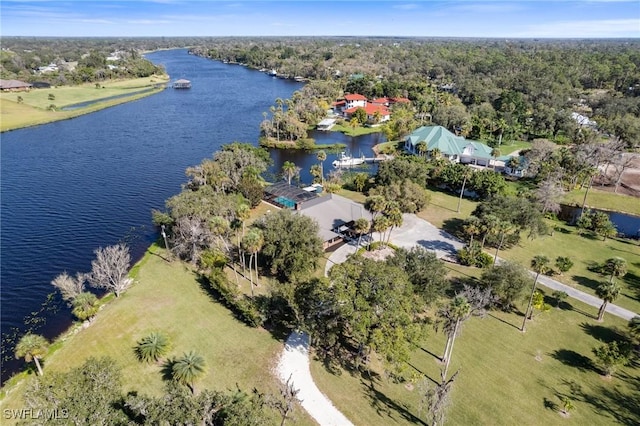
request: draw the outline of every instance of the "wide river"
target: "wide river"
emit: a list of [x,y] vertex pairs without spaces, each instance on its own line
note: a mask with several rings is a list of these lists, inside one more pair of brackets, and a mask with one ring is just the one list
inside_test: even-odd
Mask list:
[[[182,49],[150,53],[146,57],[155,63],[164,65],[172,79],[187,78],[193,83],[190,90],[167,89],[158,94],[69,120],[3,133],[1,137],[0,223],[1,227],[1,287],[0,300],[2,333],[5,338],[24,328],[25,317],[38,310],[53,290],[50,281],[62,272],[89,272],[94,249],[121,242],[128,243],[136,261],[158,234],[151,223],[151,209],[163,209],[165,200],[178,192],[186,180],[185,169],[209,157],[223,144],[239,141],[257,144],[260,122],[276,98],[289,98],[294,91],[302,87],[301,83],[269,77],[265,74],[236,65],[228,65],[191,55]],[[42,313],[36,331],[52,339],[70,325],[72,315],[57,295],[49,305],[61,309]],[[313,132],[319,143],[344,142],[352,153],[371,155],[371,147],[384,139],[378,134],[352,139],[341,134]],[[309,167],[317,161],[314,154],[292,151],[273,150],[272,179],[285,161],[294,161],[301,169],[302,182],[309,182]],[[18,366],[11,354],[12,344],[5,340],[2,378]],[[325,164],[325,171],[337,156],[331,153]]]

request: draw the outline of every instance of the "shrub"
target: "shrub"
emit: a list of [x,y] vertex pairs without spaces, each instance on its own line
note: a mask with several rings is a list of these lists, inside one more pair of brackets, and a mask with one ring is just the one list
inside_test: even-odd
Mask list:
[[220,270],[215,270],[208,277],[207,281],[210,287],[227,307],[231,309],[240,320],[253,327],[258,327],[262,325],[264,321],[260,311],[253,301],[241,293],[236,286],[230,285],[224,273]]

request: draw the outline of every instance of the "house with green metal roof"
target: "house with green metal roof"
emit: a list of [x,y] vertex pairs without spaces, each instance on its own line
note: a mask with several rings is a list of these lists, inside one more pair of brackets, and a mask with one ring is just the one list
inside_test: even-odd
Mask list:
[[443,156],[453,162],[466,164],[470,164],[489,167],[491,163],[492,157],[492,148],[480,142],[469,140],[454,134],[442,126],[424,126],[417,129],[405,138],[405,150],[416,155],[430,155],[434,150],[438,150]]

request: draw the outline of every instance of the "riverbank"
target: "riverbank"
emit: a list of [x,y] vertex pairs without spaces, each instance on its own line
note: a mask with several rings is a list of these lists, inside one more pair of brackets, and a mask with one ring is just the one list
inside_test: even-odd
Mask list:
[[[64,86],[36,89],[26,92],[0,92],[0,110],[2,118],[0,125],[0,132],[4,132],[69,119],[155,94],[165,89],[170,77],[166,75],[155,75],[150,77],[93,83],[89,83],[76,86]],[[89,104],[82,107],[64,110],[79,104]]]

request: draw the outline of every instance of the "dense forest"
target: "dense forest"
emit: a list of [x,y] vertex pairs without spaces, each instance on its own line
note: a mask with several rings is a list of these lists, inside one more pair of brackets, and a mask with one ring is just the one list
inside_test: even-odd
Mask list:
[[[315,83],[308,91],[285,105],[287,110],[294,106],[297,110],[295,120],[288,113],[286,122],[274,127],[275,120],[270,119],[271,128],[294,129],[284,138],[301,139],[304,127],[314,124],[335,95],[342,93],[359,93],[369,97],[406,97],[411,100],[416,120],[387,135],[393,137],[401,136],[409,126],[429,122],[442,125],[467,137],[496,145],[505,140],[530,140],[544,138],[563,144],[590,137],[589,130],[578,124],[571,114],[578,113],[596,122],[599,132],[618,137],[631,149],[640,146],[640,42],[636,40],[588,40],[373,38],[336,37],[312,38],[301,37],[219,38],[45,38],[5,37],[0,55],[0,76],[4,79],[20,79],[31,82],[44,81],[58,85],[125,77],[147,76],[159,70],[142,57],[142,52],[160,49],[189,47],[192,53],[217,60],[241,64],[258,69],[277,70],[279,76],[302,77]],[[58,71],[44,73],[36,71],[47,64],[58,64]],[[115,53],[118,59],[107,61]]]
[[602,132],[619,137],[631,148],[638,147],[640,140],[640,52],[637,40],[507,40],[485,39],[299,38],[274,39],[229,38],[212,40],[203,46],[191,49],[194,53],[218,60],[244,64],[259,69],[276,70],[279,75],[334,82],[344,93],[359,93],[369,97],[408,97],[412,102],[417,117],[446,127],[468,137],[495,145],[504,140],[546,138],[559,143],[569,143],[584,137],[586,130],[573,119],[571,113],[578,113],[594,120]]

